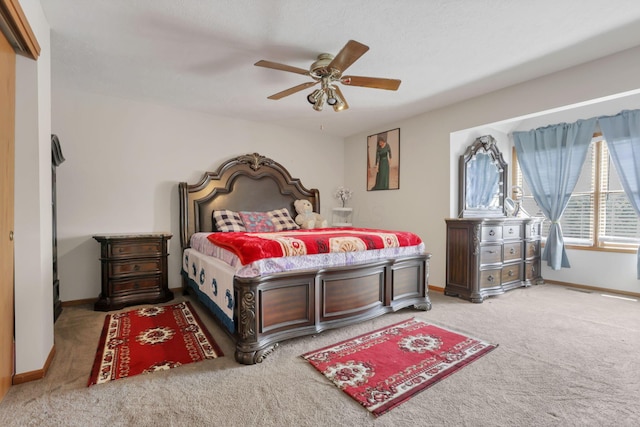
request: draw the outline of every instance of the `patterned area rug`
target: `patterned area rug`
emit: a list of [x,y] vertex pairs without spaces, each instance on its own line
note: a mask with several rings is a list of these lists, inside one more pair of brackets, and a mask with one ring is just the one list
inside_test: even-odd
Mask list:
[[143,373],[147,373],[174,368],[186,364],[223,356],[222,352],[202,323],[188,301],[172,305],[142,308],[125,312],[106,315],[105,321],[88,385],[98,384]]
[[418,393],[429,387],[494,349],[498,346],[415,319],[411,319],[394,325],[302,355],[310,363],[337,386],[376,416],[382,415]]

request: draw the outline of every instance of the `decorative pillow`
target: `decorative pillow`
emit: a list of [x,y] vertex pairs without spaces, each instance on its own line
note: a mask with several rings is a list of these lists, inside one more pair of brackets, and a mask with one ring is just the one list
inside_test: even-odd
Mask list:
[[245,227],[247,232],[269,232],[276,231],[276,228],[268,212],[252,212],[241,211],[239,214]]
[[229,210],[218,210],[213,212],[213,220],[216,226],[216,229],[221,232],[243,232],[247,230],[240,216],[237,212]]
[[287,208],[281,208],[283,209],[273,210],[268,212],[275,227],[275,230],[278,231],[295,230],[300,228],[298,224],[291,217]]

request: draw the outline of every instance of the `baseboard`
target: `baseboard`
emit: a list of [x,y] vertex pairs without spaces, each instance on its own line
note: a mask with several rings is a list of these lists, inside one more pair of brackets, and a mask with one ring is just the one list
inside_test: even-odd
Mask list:
[[97,298],[91,298],[89,299],[83,299],[79,300],[65,301],[61,302],[61,306],[64,308],[65,307],[75,306],[80,305],[93,304],[99,299]]
[[443,287],[435,286],[431,284],[428,285],[428,290],[429,292],[433,292],[444,293],[444,289]]
[[[544,284],[548,284],[568,287],[587,290],[599,292],[615,294],[628,296],[638,298],[640,299],[640,293],[624,291],[620,290],[612,290],[612,289],[583,285],[568,282],[554,281],[544,279]],[[434,292],[444,293],[444,288],[431,285],[428,285],[429,292],[436,291]]]
[[562,286],[580,289],[613,294],[623,295],[638,298],[640,298],[640,293],[626,291],[620,290],[612,290],[612,289],[583,285],[567,282],[547,280],[545,278],[544,283],[547,284]]
[[32,381],[41,379],[45,377],[49,369],[55,354],[55,344],[51,350],[43,368],[38,370],[13,375],[12,384],[16,385]]
[[[92,305],[97,302],[99,298],[91,298],[87,299],[84,299],[67,301],[61,302],[62,307],[66,307],[82,305]],[[173,291],[174,295],[181,295],[183,291],[183,287],[171,288],[168,290]]]

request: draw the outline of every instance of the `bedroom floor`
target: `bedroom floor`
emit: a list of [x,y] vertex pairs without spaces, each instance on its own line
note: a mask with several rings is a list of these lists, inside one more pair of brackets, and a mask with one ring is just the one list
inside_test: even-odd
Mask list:
[[[365,323],[285,342],[261,364],[250,366],[239,365],[233,358],[234,344],[196,302],[192,303],[224,352],[225,357],[182,366],[171,370],[128,378],[90,387],[86,387],[105,314],[84,306],[65,307],[55,327],[56,355],[46,378],[12,387],[0,406],[0,426],[43,425],[147,426],[210,425],[241,426],[251,425],[334,426],[395,425],[541,426],[552,425],[640,425],[640,413],[636,398],[640,395],[640,374],[637,369],[637,356],[640,352],[640,302],[616,298],[606,298],[595,292],[576,292],[557,285],[540,285],[511,291],[477,304],[431,292],[433,310],[426,312],[405,309]],[[500,345],[497,349],[377,419],[330,383],[299,356],[304,353],[412,317],[418,318]]]

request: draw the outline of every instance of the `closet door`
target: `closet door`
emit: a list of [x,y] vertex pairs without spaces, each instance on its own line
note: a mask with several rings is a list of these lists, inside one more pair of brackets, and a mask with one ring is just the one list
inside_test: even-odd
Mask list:
[[21,7],[18,0],[0,0],[1,15],[0,38],[0,401],[5,396],[12,383],[14,371],[14,252],[13,235],[14,219],[15,121],[16,71],[16,51],[36,61],[40,53],[40,47]]
[[5,396],[12,382],[14,355],[13,333],[14,329],[14,278],[13,274],[14,256],[13,234],[14,214],[14,156],[15,74],[16,62],[14,49],[10,45],[4,35],[0,31],[0,400]]

